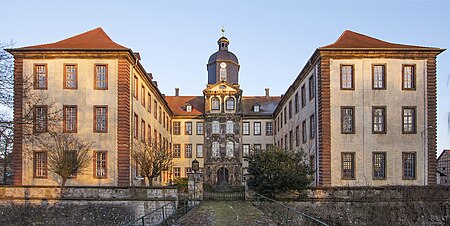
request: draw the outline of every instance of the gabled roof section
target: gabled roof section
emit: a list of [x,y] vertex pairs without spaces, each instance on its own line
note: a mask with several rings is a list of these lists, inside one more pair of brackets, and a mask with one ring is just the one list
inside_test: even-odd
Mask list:
[[224,92],[222,91],[229,92],[239,92],[240,90],[239,85],[232,85],[226,82],[226,81],[222,81],[215,84],[210,85],[209,83],[207,87],[207,88],[202,91],[205,92]]
[[[166,101],[175,116],[179,115],[180,116],[200,116],[204,114],[204,97],[202,96],[165,96]],[[188,104],[192,106],[192,110],[193,111],[189,112],[186,110],[186,104]]]
[[[242,99],[242,108],[241,110],[244,116],[272,116],[272,115],[279,103],[282,97],[278,96],[273,96],[269,97],[263,96],[243,96]],[[254,112],[252,107],[256,104],[260,105],[260,107],[259,112]]]
[[449,155],[450,157],[450,149],[444,149],[443,151],[438,158],[437,160],[438,162],[441,158],[442,157],[445,155]]
[[349,30],[345,30],[341,35],[336,42],[319,48],[319,50],[328,50],[351,49],[386,49],[409,50],[434,50],[445,51],[442,49],[431,47],[425,47],[410,45],[392,43],[381,40],[365,35]]
[[130,49],[116,43],[107,35],[101,27],[88,31],[66,39],[57,42],[32,46],[25,47],[14,49],[17,50],[126,50],[130,50]]

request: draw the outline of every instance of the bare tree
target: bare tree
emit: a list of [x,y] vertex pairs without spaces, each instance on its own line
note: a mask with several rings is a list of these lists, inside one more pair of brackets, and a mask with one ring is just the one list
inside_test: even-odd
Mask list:
[[145,142],[135,142],[132,152],[132,157],[134,158],[138,173],[148,180],[149,186],[153,186],[153,179],[161,175],[162,172],[167,170],[170,168],[172,156],[170,149],[164,145],[153,142],[143,143]]
[[1,180],[0,179],[0,184],[9,184],[11,179],[12,179],[12,160],[11,155],[13,143],[13,132],[12,128],[10,124],[0,124],[0,166],[1,166],[0,170],[1,174],[0,176]]
[[78,174],[82,174],[83,170],[90,165],[92,159],[89,153],[92,144],[84,141],[68,133],[60,133],[50,132],[35,138],[35,142],[40,149],[47,152],[48,166],[51,171],[61,177],[61,186],[64,187],[68,179]]
[[12,110],[13,100],[14,77],[13,73],[14,69],[13,59],[12,55],[6,52],[5,49],[12,47],[14,43],[12,41],[8,42],[0,42],[0,104]]

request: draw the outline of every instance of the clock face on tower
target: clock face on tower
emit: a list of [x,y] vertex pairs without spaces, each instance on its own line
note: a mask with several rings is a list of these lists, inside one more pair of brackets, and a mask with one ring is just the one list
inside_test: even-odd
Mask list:
[[226,68],[227,64],[224,62],[223,61],[220,65],[221,68]]

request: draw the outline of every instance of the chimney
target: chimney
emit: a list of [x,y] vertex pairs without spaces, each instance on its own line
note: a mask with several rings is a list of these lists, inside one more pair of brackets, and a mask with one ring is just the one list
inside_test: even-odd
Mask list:
[[175,96],[178,97],[179,95],[179,88],[175,88]]
[[265,88],[265,97],[269,97],[270,92],[269,91],[270,89],[269,88]]

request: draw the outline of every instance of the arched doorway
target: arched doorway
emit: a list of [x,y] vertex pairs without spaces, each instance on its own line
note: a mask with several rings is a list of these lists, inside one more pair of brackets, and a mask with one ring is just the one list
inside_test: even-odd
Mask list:
[[221,167],[217,172],[217,176],[218,180],[217,181],[217,185],[228,185],[229,181],[229,174],[228,169],[224,168],[226,167]]

